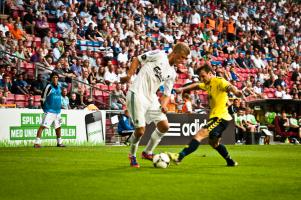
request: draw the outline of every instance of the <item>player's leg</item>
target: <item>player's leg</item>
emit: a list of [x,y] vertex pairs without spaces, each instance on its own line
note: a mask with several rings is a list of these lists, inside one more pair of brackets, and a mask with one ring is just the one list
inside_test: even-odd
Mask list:
[[61,114],[55,114],[54,126],[55,128],[57,139],[57,147],[64,147],[66,146],[62,143],[61,134],[61,122],[62,124]]
[[144,133],[145,129],[145,127],[138,127],[140,128],[136,128],[134,132],[129,139],[130,145],[130,154],[129,152],[130,166],[132,167],[139,168],[140,166],[137,161],[136,159],[136,155],[141,138]]
[[177,164],[183,160],[183,158],[192,153],[199,147],[201,141],[206,138],[208,137],[209,133],[212,129],[218,125],[217,118],[213,118],[209,120],[205,126],[198,131],[189,144],[188,147],[184,148],[180,153],[176,154],[172,153],[168,153],[169,157]]
[[39,128],[37,132],[36,141],[35,139],[34,146],[36,148],[40,148],[41,146],[41,139],[42,133],[45,128],[49,128],[53,122],[54,120],[54,116],[50,113],[44,113],[42,118],[43,118]]
[[34,144],[34,148],[40,148],[41,146],[41,137],[43,130],[47,127],[45,127],[41,125],[38,130],[37,133],[37,134]]
[[130,156],[136,156],[136,155],[138,148],[139,143],[141,138],[143,135],[145,131],[145,127],[138,127],[140,128],[136,128],[134,132],[131,136],[129,140],[130,144]]
[[197,149],[199,146],[201,141],[206,138],[208,137],[209,132],[207,128],[209,123],[210,124],[211,124],[211,120],[209,120],[209,122],[204,127],[199,130],[190,142],[187,148],[186,146],[182,151],[177,154],[173,153],[168,153],[168,154],[172,161],[173,161],[177,164],[179,164],[184,158],[185,157],[197,150]]
[[236,166],[237,164],[238,163],[234,161],[229,154],[226,148],[223,144],[220,143],[222,134],[225,129],[227,128],[228,123],[229,122],[222,119],[217,119],[215,124],[212,128],[209,134],[209,144],[225,159],[227,163],[227,166]]
[[145,119],[147,124],[153,122],[156,124],[156,128],[152,134],[150,139],[145,149],[142,153],[142,158],[149,159],[147,160],[152,160],[153,156],[153,152],[154,150],[160,142],[165,133],[169,130],[169,126],[166,114],[162,113],[161,109],[161,105],[158,100],[158,98],[154,98],[151,103],[147,110]]
[[157,147],[164,135],[168,130],[169,129],[169,125],[167,120],[161,120],[163,121],[159,121],[156,125],[156,127],[153,133],[152,134],[150,139],[143,152],[142,153],[142,158],[147,159],[152,161],[154,155],[153,152],[156,147]]
[[[139,99],[138,98],[135,94],[136,93],[129,92],[127,96],[127,108],[131,117],[132,120],[135,127],[135,131],[134,132],[131,136],[129,140],[130,144],[130,151],[129,156],[130,162],[130,166],[135,167],[140,167],[136,160],[136,155],[141,137],[144,133],[145,129],[145,116],[146,110],[144,105],[140,102],[143,102],[143,100]],[[140,95],[139,98],[143,98]]]

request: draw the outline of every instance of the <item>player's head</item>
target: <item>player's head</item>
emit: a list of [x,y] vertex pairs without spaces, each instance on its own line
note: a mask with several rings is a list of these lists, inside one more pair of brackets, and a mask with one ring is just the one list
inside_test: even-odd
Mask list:
[[171,54],[172,54],[172,59],[171,64],[183,64],[185,63],[187,59],[189,54],[190,54],[190,48],[187,46],[188,45],[182,42],[180,42],[176,44],[173,48],[173,50]]
[[211,66],[208,64],[204,64],[202,67],[198,68],[196,72],[199,76],[200,80],[204,82],[205,84],[209,83],[212,77],[213,77],[213,73],[211,72],[213,72]]
[[50,76],[51,81],[54,86],[57,86],[58,84],[58,80],[59,76],[57,72],[52,72]]

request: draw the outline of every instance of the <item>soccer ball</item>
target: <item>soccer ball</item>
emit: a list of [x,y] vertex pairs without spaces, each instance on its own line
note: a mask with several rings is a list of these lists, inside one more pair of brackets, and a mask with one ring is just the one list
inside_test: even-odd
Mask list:
[[170,163],[170,159],[168,155],[164,153],[162,153],[154,155],[153,160],[154,167],[159,168],[166,168],[168,167]]

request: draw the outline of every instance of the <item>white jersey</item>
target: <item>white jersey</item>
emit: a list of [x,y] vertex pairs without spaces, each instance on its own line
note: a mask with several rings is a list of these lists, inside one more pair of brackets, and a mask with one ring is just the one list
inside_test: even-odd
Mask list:
[[142,95],[146,97],[149,101],[153,101],[154,98],[156,98],[156,92],[162,84],[164,87],[164,95],[170,96],[176,77],[176,72],[174,68],[170,66],[169,61],[167,55],[162,51],[156,50],[154,51],[147,52],[137,57],[142,66],[138,74],[133,83],[130,87],[129,90],[137,94],[138,95]]

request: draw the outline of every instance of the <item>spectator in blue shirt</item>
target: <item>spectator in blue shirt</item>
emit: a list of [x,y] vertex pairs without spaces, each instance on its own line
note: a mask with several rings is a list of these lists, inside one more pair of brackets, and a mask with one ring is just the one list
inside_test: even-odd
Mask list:
[[129,136],[126,140],[126,145],[128,142],[128,140],[134,131],[134,126],[130,117],[128,110],[125,110],[124,114],[121,114],[119,118],[118,127],[118,134],[122,136]]

